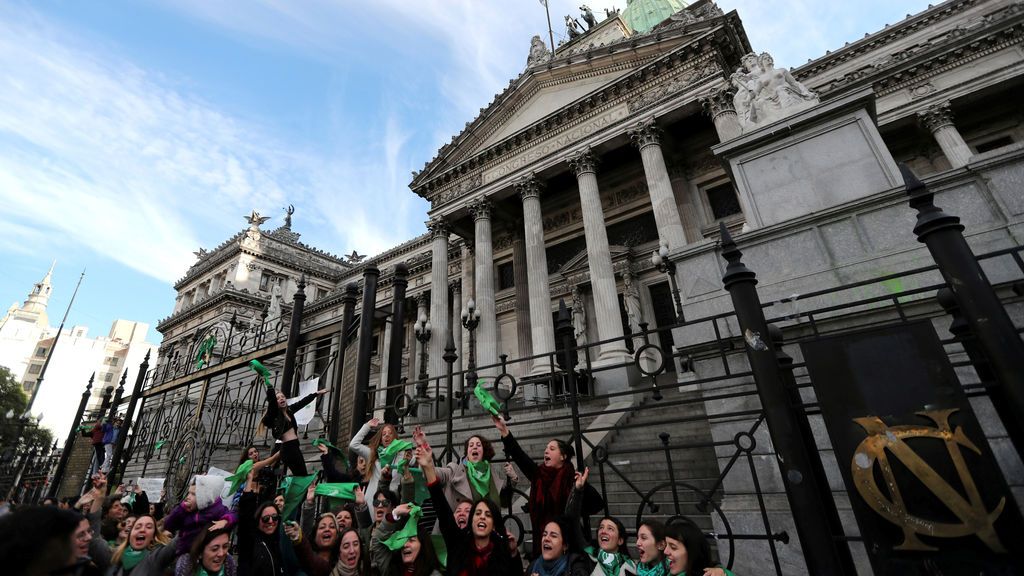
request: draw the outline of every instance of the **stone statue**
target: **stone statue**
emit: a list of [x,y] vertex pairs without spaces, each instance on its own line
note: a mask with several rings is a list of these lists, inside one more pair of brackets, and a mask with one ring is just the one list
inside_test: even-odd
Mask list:
[[581,290],[575,286],[572,291],[572,318],[575,338],[578,346],[583,346],[587,344],[586,329],[586,311],[585,304]]
[[268,311],[268,319],[275,322],[280,321],[281,311],[282,289],[279,281],[273,281],[271,289],[271,296]]
[[752,130],[818,104],[819,100],[817,96],[794,78],[788,70],[775,67],[773,59],[769,53],[764,52],[759,55],[750,52],[741,59],[743,66],[730,76],[730,80],[736,89],[734,103],[741,128],[744,132]]
[[580,28],[575,19],[568,15],[566,15],[565,20],[567,31],[570,41],[578,37],[582,34]]
[[347,262],[351,264],[357,264],[364,260],[368,256],[358,254],[357,250],[353,250],[353,252],[345,257]]
[[591,9],[585,4],[578,7],[581,11],[581,15],[583,19],[587,24],[588,30],[591,29],[597,25],[596,19]]
[[607,18],[608,18],[619,15],[620,11],[618,8],[610,8],[612,9],[606,8],[604,10]]
[[250,215],[246,219],[250,226],[250,230],[258,230],[260,225],[269,220],[269,217],[264,217],[260,215],[257,211],[253,210]]
[[630,271],[623,272],[623,282],[624,288],[623,295],[623,299],[631,332],[636,333],[640,331],[640,323],[643,322],[639,291],[633,278]]
[[292,224],[292,216],[295,211],[294,206],[290,204],[285,210],[286,214],[284,224],[284,228],[290,229]]
[[550,57],[550,52],[539,35],[534,35],[531,40],[531,46],[527,62],[527,66],[532,66],[548,60]]

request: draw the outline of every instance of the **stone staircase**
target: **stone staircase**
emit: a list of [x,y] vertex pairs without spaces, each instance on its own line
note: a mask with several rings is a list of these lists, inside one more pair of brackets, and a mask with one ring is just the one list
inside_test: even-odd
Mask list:
[[[707,492],[714,484],[719,474],[713,447],[674,448],[680,445],[711,442],[711,434],[702,403],[677,404],[680,400],[699,399],[699,392],[680,392],[666,381],[662,401],[652,400],[650,392],[645,392],[634,407],[616,414],[599,416],[587,415],[599,412],[607,406],[606,402],[582,399],[580,403],[581,426],[587,439],[608,451],[608,462],[604,466],[604,486],[607,496],[609,513],[622,520],[631,534],[635,534],[636,517],[643,493],[669,482],[669,473],[660,433],[669,433],[675,481],[689,484]],[[565,405],[514,412],[509,426],[527,453],[539,459],[547,442],[552,438],[570,439],[572,432],[571,411]],[[495,441],[496,460],[504,459],[497,433],[489,417],[480,413],[456,418],[453,427],[453,443],[459,453],[462,443],[469,434],[480,433]],[[691,490],[680,489],[677,494],[681,514],[694,520],[701,528],[709,531],[713,529],[709,515],[698,508],[699,496]],[[676,514],[671,488],[665,487],[654,494],[651,500],[658,509],[644,511],[644,517],[664,521]],[[445,422],[423,425],[437,454],[444,445]],[[590,447],[585,445],[585,461],[591,469],[590,484],[601,491],[601,474]],[[531,521],[523,509],[523,500],[513,504],[513,511],[527,530],[522,538],[529,539]],[[519,489],[528,493],[529,486],[521,479]],[[590,523],[595,530],[600,517],[593,517]],[[593,428],[607,428],[601,432]]]

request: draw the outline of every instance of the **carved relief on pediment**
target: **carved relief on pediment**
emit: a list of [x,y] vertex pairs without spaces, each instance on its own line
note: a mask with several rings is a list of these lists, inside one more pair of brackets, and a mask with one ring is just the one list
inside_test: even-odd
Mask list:
[[651,106],[671,96],[685,91],[689,88],[697,85],[706,79],[720,73],[721,69],[716,62],[707,62],[702,65],[695,66],[666,81],[661,83],[633,98],[628,101],[630,113],[635,113]]
[[455,183],[448,189],[440,193],[431,200],[433,209],[468,194],[482,185],[481,173],[477,172]]

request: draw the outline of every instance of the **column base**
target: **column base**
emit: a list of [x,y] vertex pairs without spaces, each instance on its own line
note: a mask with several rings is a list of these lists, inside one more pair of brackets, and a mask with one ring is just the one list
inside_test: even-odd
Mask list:
[[[641,382],[641,374],[624,345],[611,343],[603,346],[596,360],[592,361],[591,366],[593,373],[593,394],[598,395],[625,391],[637,387]],[[614,368],[607,368],[614,365]]]

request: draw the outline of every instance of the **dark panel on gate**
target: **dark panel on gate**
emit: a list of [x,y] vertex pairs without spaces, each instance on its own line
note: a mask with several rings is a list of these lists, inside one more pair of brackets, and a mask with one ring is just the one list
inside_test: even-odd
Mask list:
[[1020,538],[1024,528],[1018,508],[992,454],[980,426],[930,322],[922,321],[828,337],[801,344],[806,363],[869,556],[877,574],[1013,574],[1022,569]]

